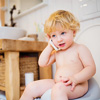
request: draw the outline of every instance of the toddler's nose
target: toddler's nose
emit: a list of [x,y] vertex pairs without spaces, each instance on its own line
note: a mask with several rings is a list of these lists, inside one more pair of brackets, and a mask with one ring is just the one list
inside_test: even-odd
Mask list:
[[59,35],[57,38],[58,43],[59,42],[63,41],[62,40],[62,39]]

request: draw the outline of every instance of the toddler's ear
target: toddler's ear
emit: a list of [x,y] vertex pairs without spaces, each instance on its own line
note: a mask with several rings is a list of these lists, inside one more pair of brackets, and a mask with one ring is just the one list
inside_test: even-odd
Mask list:
[[47,34],[46,37],[47,35],[48,40],[51,38],[50,35]]
[[73,31],[73,35],[75,38],[76,34],[76,31]]

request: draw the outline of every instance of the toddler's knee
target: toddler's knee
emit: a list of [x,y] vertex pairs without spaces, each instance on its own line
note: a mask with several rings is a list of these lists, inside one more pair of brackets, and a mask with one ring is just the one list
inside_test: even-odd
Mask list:
[[59,91],[59,93],[66,92],[66,94],[68,94],[70,89],[70,86],[65,86],[65,84],[61,82],[57,83],[56,83],[52,89],[53,94],[54,92],[58,93]]
[[31,99],[32,100],[33,98],[32,91],[31,93],[32,89],[32,85],[35,83],[31,82],[33,83],[29,83],[26,87],[20,99],[21,100],[26,100]]
[[67,97],[67,94],[65,90],[66,86],[65,87],[64,83],[60,82],[58,83],[56,83],[53,87],[51,92],[51,96],[52,98],[61,96],[65,94]]
[[26,86],[25,91],[30,91],[32,86],[32,83],[30,83]]
[[32,91],[33,91],[37,88],[35,84],[35,82],[32,82],[28,84],[25,89],[24,93],[28,95],[31,95]]
[[61,82],[57,83],[56,83],[53,88],[53,90],[58,91],[60,90],[61,91],[63,87],[65,87],[63,83]]

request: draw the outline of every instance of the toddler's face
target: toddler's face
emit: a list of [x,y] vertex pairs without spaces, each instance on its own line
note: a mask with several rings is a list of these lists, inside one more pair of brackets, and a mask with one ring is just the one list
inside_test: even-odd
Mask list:
[[55,46],[63,50],[64,50],[71,46],[73,42],[74,36],[73,37],[73,32],[74,31],[70,30],[64,29],[66,30],[61,30],[53,32],[52,32],[50,36],[51,36],[51,40],[52,40]]

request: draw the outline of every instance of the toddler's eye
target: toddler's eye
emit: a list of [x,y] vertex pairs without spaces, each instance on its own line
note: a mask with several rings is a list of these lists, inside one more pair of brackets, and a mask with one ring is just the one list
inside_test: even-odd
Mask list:
[[64,35],[65,33],[66,32],[62,32],[61,35]]
[[52,35],[52,37],[56,37],[56,35]]

